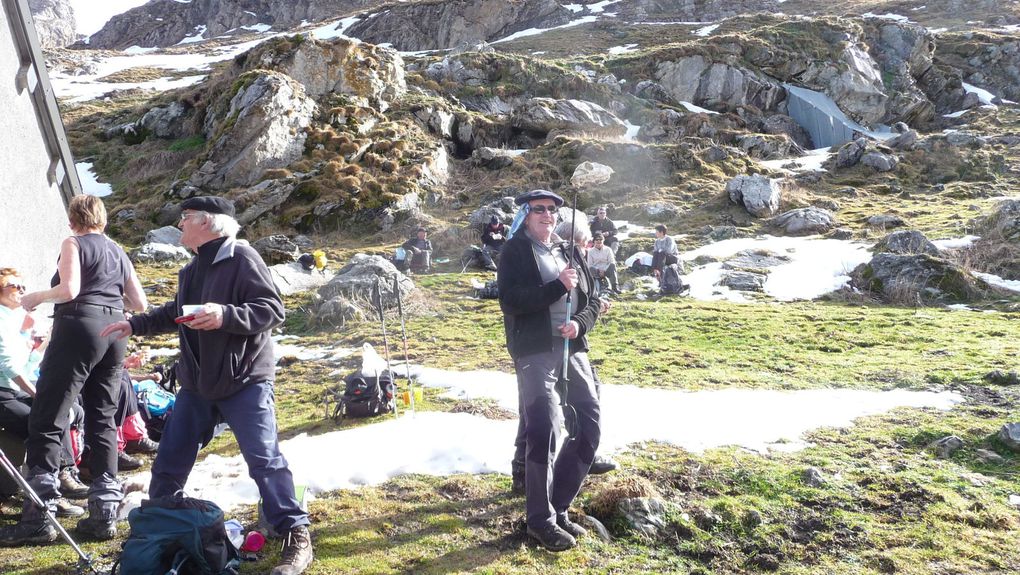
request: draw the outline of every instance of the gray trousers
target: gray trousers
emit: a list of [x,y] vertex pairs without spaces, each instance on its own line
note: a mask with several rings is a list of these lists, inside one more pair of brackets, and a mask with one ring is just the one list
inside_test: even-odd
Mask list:
[[515,359],[520,408],[525,439],[525,475],[527,524],[534,528],[555,525],[555,514],[566,512],[579,491],[593,460],[600,441],[600,410],[595,381],[586,353],[574,353],[569,360],[569,381],[566,392],[566,400],[576,413],[576,436],[565,442],[557,452],[561,439],[564,416],[556,386],[562,367],[562,348]]

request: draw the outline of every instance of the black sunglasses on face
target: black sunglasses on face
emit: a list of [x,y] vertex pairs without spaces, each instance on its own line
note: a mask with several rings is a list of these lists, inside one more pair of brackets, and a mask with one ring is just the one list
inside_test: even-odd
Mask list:
[[554,205],[549,206],[545,205],[538,205],[530,207],[530,211],[534,213],[542,214],[547,212],[551,214],[554,214],[558,211],[558,207]]
[[19,291],[23,293],[27,290],[25,285],[9,283],[2,287],[8,288],[6,287],[12,287]]

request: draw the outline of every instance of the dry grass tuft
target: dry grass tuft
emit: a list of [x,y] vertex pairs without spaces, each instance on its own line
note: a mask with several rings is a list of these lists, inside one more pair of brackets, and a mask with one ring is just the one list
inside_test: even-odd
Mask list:
[[593,516],[604,518],[614,515],[617,511],[618,501],[628,498],[647,497],[661,498],[659,492],[651,482],[642,476],[621,474],[614,477],[601,487],[585,508]]

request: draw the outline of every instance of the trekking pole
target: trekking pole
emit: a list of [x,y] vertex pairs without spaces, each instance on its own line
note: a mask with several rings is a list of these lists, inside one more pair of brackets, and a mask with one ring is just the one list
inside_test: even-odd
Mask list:
[[92,557],[84,553],[50,511],[40,498],[6,455],[4,451],[0,448],[0,465],[15,481],[33,504],[44,510],[46,519],[68,543],[78,555],[79,559],[76,568],[76,573],[93,573],[97,575],[106,575],[94,565]]
[[[387,374],[392,378],[392,373],[390,370],[390,356],[388,346],[388,340],[385,321],[381,285],[381,276],[376,276],[376,286],[377,302],[383,338],[384,352]],[[398,410],[396,398],[393,398],[394,417],[398,417]],[[377,375],[377,386],[381,378]]]
[[401,326],[401,335],[403,346],[403,350],[405,362],[405,371],[408,387],[412,417],[416,414],[414,390],[409,370],[409,360],[404,316],[402,306],[402,301],[399,288],[399,276],[394,273],[394,289],[396,296],[398,310]]
[[[569,408],[573,413],[573,417],[566,417],[567,413],[563,413],[567,424],[567,442],[576,439],[577,416],[576,411],[568,402],[569,384],[569,338],[564,335],[563,358],[563,363],[561,375],[559,382],[563,391],[560,402],[561,408],[565,411]],[[574,269],[575,230],[576,214],[577,190],[575,189],[572,203],[571,236],[569,241],[568,262],[568,269]],[[571,320],[572,296],[573,288],[566,292],[566,320],[569,324]]]

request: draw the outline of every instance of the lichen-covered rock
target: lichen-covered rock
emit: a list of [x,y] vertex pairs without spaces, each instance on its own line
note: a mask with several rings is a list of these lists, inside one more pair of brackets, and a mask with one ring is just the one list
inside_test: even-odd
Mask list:
[[515,109],[511,118],[511,124],[516,128],[544,134],[554,131],[581,132],[600,134],[610,136],[620,136],[626,133],[626,125],[612,113],[601,106],[593,103],[575,99],[561,100],[549,98],[533,98]]
[[303,85],[307,95],[314,98],[329,94],[341,94],[352,99],[354,103],[384,111],[388,108],[390,102],[402,96],[406,91],[403,60],[396,50],[345,38],[326,41],[308,39],[296,44],[287,41],[267,42],[264,48],[257,48],[249,54],[244,66],[245,70],[262,69],[277,70],[289,76]]
[[472,154],[472,160],[479,166],[492,170],[496,170],[512,165],[514,156],[509,150],[486,147],[482,147],[475,150]]
[[874,256],[868,263],[859,265],[851,274],[853,284],[860,289],[880,295],[888,301],[897,303],[938,302],[967,302],[987,296],[989,292],[988,285],[959,266],[943,259],[922,254],[908,255],[881,253]]
[[329,282],[329,276],[314,269],[310,270],[305,269],[300,263],[290,262],[270,266],[269,270],[274,283],[281,295],[286,296],[319,288]]
[[658,498],[637,497],[620,499],[617,503],[617,510],[629,526],[640,534],[653,539],[666,527],[666,515],[670,512],[671,504]]
[[289,199],[295,188],[295,182],[286,180],[265,180],[246,190],[238,199],[238,202],[243,204],[243,208],[237,216],[237,220],[243,227],[257,220],[267,213],[271,213]]
[[249,186],[259,181],[266,170],[285,167],[303,155],[306,132],[316,108],[314,101],[307,97],[301,84],[281,73],[270,71],[253,71],[241,77],[241,85],[231,98],[226,117],[216,125],[219,132],[206,161],[189,181],[194,186],[221,189],[237,186]]
[[67,0],[28,0],[29,7],[41,47],[48,49],[53,48],[61,48],[74,43],[77,39],[75,14],[72,4]]
[[192,254],[186,249],[178,245],[173,245],[157,243],[146,243],[131,252],[130,256],[133,263],[168,263],[186,261],[192,259]]
[[778,211],[782,197],[781,188],[778,180],[759,175],[748,176],[742,175],[734,178],[727,183],[726,191],[731,202],[744,206],[748,212],[757,217],[770,217]]
[[180,240],[182,236],[182,232],[177,226],[163,226],[163,227],[148,231],[145,236],[144,243],[156,243],[165,244],[173,246],[181,246]]
[[742,271],[725,272],[717,284],[737,291],[756,292],[762,292],[764,288],[764,283],[767,278],[764,274]]
[[512,220],[517,210],[513,197],[505,196],[475,210],[469,217],[469,224],[472,226],[482,226],[488,224],[492,216],[496,216],[499,221],[509,224]]
[[319,288],[318,293],[324,301],[328,301],[339,295],[352,302],[369,302],[369,306],[377,305],[375,293],[377,283],[380,288],[384,307],[391,308],[397,306],[394,288],[394,277],[398,278],[396,287],[400,290],[401,299],[405,301],[416,288],[412,280],[397,270],[389,260],[377,255],[357,254],[331,278],[327,284]]
[[286,264],[294,262],[300,255],[300,250],[297,245],[293,242],[285,235],[280,234],[260,238],[252,243],[252,248],[256,250],[265,262],[270,265],[279,264]]
[[861,156],[859,163],[872,168],[878,172],[885,172],[892,171],[898,164],[898,160],[895,156],[876,151],[868,151]]
[[917,254],[925,254],[938,257],[940,253],[938,248],[925,237],[924,234],[916,230],[899,230],[890,234],[877,243],[874,249],[874,253]]
[[766,160],[777,159],[803,155],[804,150],[785,134],[774,135],[756,134],[744,134],[736,137],[735,142],[737,146],[751,157]]
[[980,217],[976,222],[976,228],[983,237],[1013,241],[1020,239],[1020,200],[1009,199],[998,202],[990,214]]
[[771,219],[769,224],[782,230],[784,234],[794,236],[816,234],[823,234],[834,228],[838,224],[834,215],[830,211],[813,206],[791,210]]

